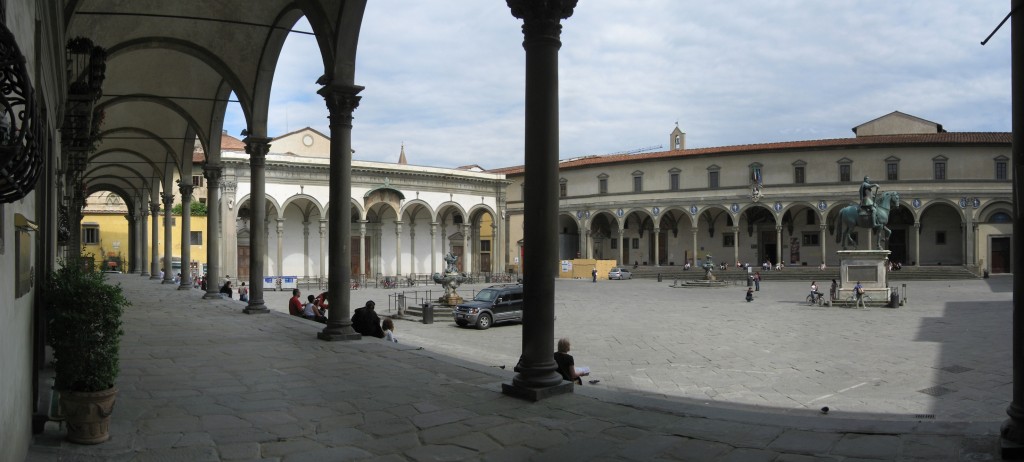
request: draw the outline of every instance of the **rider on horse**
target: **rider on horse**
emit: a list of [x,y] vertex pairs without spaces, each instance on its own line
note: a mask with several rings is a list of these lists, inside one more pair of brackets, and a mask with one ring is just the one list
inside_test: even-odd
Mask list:
[[860,216],[868,218],[869,227],[875,227],[876,225],[874,215],[874,194],[879,185],[871,183],[869,177],[865,176],[863,181],[860,187],[859,192],[861,203],[861,209]]

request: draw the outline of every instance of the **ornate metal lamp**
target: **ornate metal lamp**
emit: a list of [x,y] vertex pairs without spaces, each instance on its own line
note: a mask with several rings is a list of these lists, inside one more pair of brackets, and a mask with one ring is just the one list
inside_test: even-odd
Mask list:
[[14,36],[5,25],[0,24],[0,203],[8,203],[22,198],[33,190],[41,170],[42,159],[37,150],[36,141],[39,135],[35,113],[35,103],[31,83],[27,73],[25,57],[21,53]]

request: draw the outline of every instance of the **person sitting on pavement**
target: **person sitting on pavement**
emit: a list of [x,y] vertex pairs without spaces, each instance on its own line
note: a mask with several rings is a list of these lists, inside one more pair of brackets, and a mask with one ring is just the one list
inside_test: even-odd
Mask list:
[[230,280],[225,282],[223,286],[220,288],[219,293],[226,295],[229,299],[233,298],[233,291],[231,286],[231,282]]
[[289,314],[294,316],[303,317],[304,306],[300,298],[299,298],[301,294],[300,290],[297,288],[292,290],[293,297],[289,301]]
[[329,298],[328,293],[326,290],[317,296],[314,303],[318,312],[322,316],[326,317],[329,309]]
[[317,322],[326,323],[326,318],[320,315],[316,307],[314,302],[315,298],[312,294],[307,297],[308,302],[303,306],[303,316],[307,319],[312,320]]
[[748,287],[745,298],[746,301],[749,302],[753,301],[754,296],[753,295],[754,290],[753,287]]
[[389,317],[385,317],[382,322],[382,328],[385,334],[384,339],[391,342],[398,343],[398,338],[393,334],[394,329],[394,325],[393,320]]
[[357,332],[365,336],[370,336],[380,338],[384,338],[385,335],[381,326],[381,320],[374,310],[375,304],[373,301],[367,301],[366,306],[356,309],[351,319],[353,329]]
[[554,354],[554,358],[558,366],[558,371],[564,380],[571,381],[582,386],[582,381],[581,377],[590,375],[590,369],[587,367],[576,367],[574,364],[574,358],[569,353],[571,345],[567,338],[560,338],[557,344],[557,350]]

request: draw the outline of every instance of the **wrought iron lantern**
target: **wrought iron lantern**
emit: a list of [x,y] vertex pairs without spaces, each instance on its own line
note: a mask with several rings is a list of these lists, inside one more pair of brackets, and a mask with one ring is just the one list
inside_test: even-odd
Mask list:
[[27,71],[25,58],[22,54],[11,31],[4,25],[0,23],[0,203],[8,203],[23,198],[34,188],[42,168],[42,159],[37,150],[38,124],[35,118],[35,104],[32,87]]

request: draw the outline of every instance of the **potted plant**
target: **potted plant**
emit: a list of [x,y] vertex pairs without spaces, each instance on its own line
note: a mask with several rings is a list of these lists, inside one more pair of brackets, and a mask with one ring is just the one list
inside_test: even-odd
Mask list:
[[42,289],[42,298],[49,314],[48,337],[53,350],[55,377],[54,388],[60,393],[60,404],[67,423],[69,441],[84,444],[96,444],[109,440],[109,421],[117,391],[114,386],[119,370],[119,344],[122,333],[122,310],[131,304],[124,296],[120,286],[108,284],[102,273],[82,264],[68,264],[48,275]]

